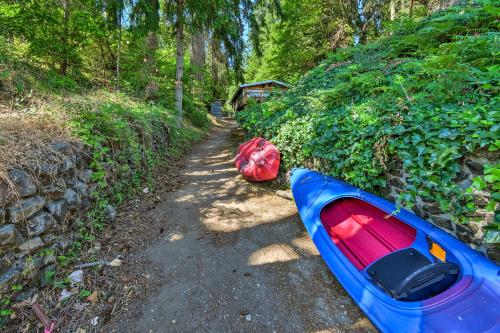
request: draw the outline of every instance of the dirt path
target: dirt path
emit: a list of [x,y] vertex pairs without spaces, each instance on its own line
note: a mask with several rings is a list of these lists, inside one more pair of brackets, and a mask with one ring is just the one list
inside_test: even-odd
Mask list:
[[121,317],[111,321],[103,331],[130,332],[371,332],[375,330],[327,269],[302,225],[293,202],[279,197],[264,187],[246,182],[235,170],[232,162],[238,139],[235,124],[228,122],[214,132],[207,141],[193,150],[182,173],[185,178],[184,185],[157,204],[153,211],[154,216],[167,221],[161,238],[140,254],[145,268],[144,276],[160,288],[140,306],[138,315]]

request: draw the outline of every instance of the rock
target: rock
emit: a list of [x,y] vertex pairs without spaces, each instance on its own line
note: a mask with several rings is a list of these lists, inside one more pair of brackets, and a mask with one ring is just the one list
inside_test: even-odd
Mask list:
[[420,217],[423,217],[421,218],[425,219],[429,218],[429,214],[420,206],[414,206],[414,213]]
[[488,246],[486,250],[486,252],[487,256],[498,264],[499,262],[500,264],[500,246],[496,245],[497,244],[493,244],[489,246]]
[[67,176],[67,174],[64,178],[64,180],[66,187],[72,187],[74,186],[77,179],[76,177],[72,176]]
[[30,288],[30,289],[16,293],[14,297],[14,302],[19,303],[27,300],[34,296],[37,292],[38,291],[37,288]]
[[51,144],[52,151],[53,150],[63,154],[67,154],[71,153],[71,146],[69,142],[65,141],[58,141]]
[[62,163],[61,168],[60,168],[62,172],[67,172],[75,167],[75,165],[71,158],[65,158]]
[[50,185],[48,186],[42,187],[41,191],[46,198],[47,196],[50,200],[54,200],[62,198],[66,189],[65,186],[57,185]]
[[108,265],[112,267],[117,267],[121,266],[122,262],[120,259],[116,258],[115,259],[111,261]]
[[117,214],[116,210],[112,205],[108,204],[106,207],[106,210],[108,218],[110,221],[114,221],[116,218]]
[[4,207],[8,200],[9,195],[10,191],[8,184],[2,181],[0,181],[0,207]]
[[390,176],[391,174],[392,176],[397,178],[402,177],[403,173],[402,169],[393,169],[395,170],[391,170]]
[[391,178],[389,181],[389,185],[393,187],[400,188],[398,189],[402,189],[404,188],[404,184],[403,181],[398,178]]
[[468,178],[468,174],[464,172],[459,172],[455,178],[455,179],[456,182],[460,182],[466,180]]
[[488,192],[474,190],[473,193],[473,200],[475,205],[483,208],[487,206],[490,201],[490,196]]
[[47,245],[52,244],[57,241],[58,241],[60,237],[62,237],[64,236],[59,233],[59,235],[52,232],[48,232],[46,233],[41,235],[43,243]]
[[448,230],[450,231],[453,230],[452,223],[450,218],[448,214],[442,214],[440,215],[435,215],[431,217],[433,223],[438,226]]
[[27,173],[21,170],[13,169],[8,172],[9,173],[9,177],[16,186],[16,190],[21,197],[27,197],[35,194],[37,190],[37,186],[33,183]]
[[74,154],[73,157],[72,157],[76,167],[79,168],[81,168],[83,165],[82,153],[78,152]]
[[69,206],[79,206],[81,202],[81,199],[77,192],[70,188],[67,188],[64,194],[64,198],[66,202]]
[[35,237],[35,238],[27,240],[20,245],[19,248],[22,252],[32,253],[36,251],[44,246],[44,244],[41,238],[39,237]]
[[42,258],[38,256],[33,256],[26,259],[24,265],[23,274],[23,278],[31,280],[32,284],[37,284],[40,278],[40,274],[42,265]]
[[35,215],[27,221],[27,226],[31,235],[39,235],[52,228],[57,223],[53,216],[46,212],[40,212]]
[[457,235],[460,239],[466,243],[472,243],[473,239],[473,232],[469,229],[467,225],[461,224],[456,224],[456,231]]
[[470,159],[466,159],[465,161],[465,165],[468,167],[471,172],[477,175],[483,175],[484,173],[484,169],[483,165]]
[[45,207],[58,222],[63,222],[65,219],[67,211],[67,204],[65,200],[59,200],[48,203]]
[[21,278],[24,267],[24,264],[22,260],[19,260],[16,262],[7,269],[6,272],[0,275],[0,290],[4,290],[4,288],[9,286],[16,282]]
[[17,223],[24,220],[29,218],[42,209],[45,203],[45,198],[40,196],[37,196],[26,199],[23,199],[10,208],[8,210],[9,214],[9,221],[12,223]]
[[70,291],[66,289],[63,289],[61,292],[59,299],[59,301],[63,301],[63,300],[67,299],[73,295],[74,294]]
[[20,238],[20,236],[15,227],[13,224],[8,224],[0,226],[0,249],[12,246],[18,242]]
[[57,245],[60,249],[65,250],[69,248],[73,243],[73,240],[67,239],[65,239],[58,242]]
[[86,210],[90,208],[91,204],[91,202],[89,198],[82,198],[81,203],[81,208],[84,210]]
[[468,178],[464,180],[457,183],[457,184],[462,190],[466,190],[472,185],[472,181]]
[[90,169],[84,169],[79,172],[78,177],[80,180],[86,183],[89,183],[91,180],[93,173],[94,172]]
[[87,190],[88,186],[83,181],[77,180],[76,180],[74,185],[73,188],[83,197],[88,197],[88,192]]
[[426,202],[422,205],[422,209],[428,213],[429,214],[441,214],[442,212],[440,208],[438,203],[434,202]]
[[6,220],[6,219],[5,216],[6,218],[5,210],[0,208],[0,225],[4,224]]
[[55,164],[45,163],[40,163],[35,166],[35,170],[39,173],[39,175],[47,177],[56,177],[59,172],[59,166]]
[[83,270],[79,270],[72,272],[68,277],[72,283],[73,284],[78,284],[83,282]]

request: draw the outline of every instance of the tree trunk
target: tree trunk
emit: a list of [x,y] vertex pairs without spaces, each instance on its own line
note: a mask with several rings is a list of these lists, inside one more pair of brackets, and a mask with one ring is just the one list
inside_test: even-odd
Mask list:
[[211,71],[213,84],[212,97],[214,99],[220,98],[218,95],[218,90],[220,86],[219,77],[219,70],[218,59],[220,55],[219,53],[217,41],[213,38],[212,37],[210,41],[211,49]]
[[191,65],[195,82],[194,89],[193,93],[201,99],[203,98],[203,90],[204,70],[206,57],[205,34],[202,32],[198,32],[193,35],[191,43]]
[[120,92],[120,62],[121,58],[122,38],[122,9],[121,7],[117,10],[119,10],[118,17],[118,30],[119,28],[118,37],[117,55],[116,60],[116,77],[117,75],[116,82],[116,90]]
[[204,70],[206,56],[205,41],[205,36],[204,32],[198,32],[193,35],[191,44],[192,48],[191,62],[193,66],[193,75],[196,80],[201,83],[204,78],[204,73],[203,68]]
[[410,18],[412,17],[413,13],[414,0],[411,0],[410,3],[410,7],[409,12]]
[[392,22],[395,18],[396,14],[396,10],[395,5],[396,7],[395,0],[391,0],[390,3],[390,19]]
[[69,26],[69,0],[62,0],[62,4],[64,13],[63,23],[64,33],[62,37],[63,47],[63,52],[62,57],[63,57],[60,68],[60,72],[62,75],[66,75],[69,64],[68,54],[69,48],[68,44]]
[[158,48],[158,39],[156,31],[150,31],[146,38],[146,42],[147,48],[145,58],[145,73],[147,82],[145,94],[147,100],[153,100],[157,98],[158,89],[158,85],[154,78],[156,70],[156,60],[155,55]]
[[184,12],[184,0],[177,0],[176,13],[175,34],[176,32],[176,108],[178,112],[178,124],[180,127],[183,117],[183,85],[182,81],[183,77],[184,61],[183,57],[184,55],[184,20],[183,16]]

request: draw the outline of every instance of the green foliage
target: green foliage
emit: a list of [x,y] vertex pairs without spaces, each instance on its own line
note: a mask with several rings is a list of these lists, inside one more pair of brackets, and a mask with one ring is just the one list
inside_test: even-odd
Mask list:
[[11,301],[9,298],[3,297],[1,298],[0,299],[0,329],[4,326],[7,321],[9,316],[11,316],[14,312],[11,307]]
[[88,297],[92,294],[91,291],[83,289],[79,292],[78,298],[79,297],[80,299],[84,299]]
[[186,114],[187,119],[189,119],[194,126],[205,129],[209,127],[209,122],[208,115],[206,111],[202,109],[202,106],[198,106],[200,107],[189,110]]
[[[87,146],[91,147],[92,154],[90,166],[93,170],[92,181],[97,184],[97,189],[92,195],[96,198],[93,209],[88,213],[87,219],[91,225],[79,224],[81,242],[91,242],[95,239],[93,233],[103,229],[107,218],[106,207],[111,203],[118,204],[142,186],[151,186],[151,172],[153,167],[164,158],[180,154],[195,141],[201,138],[203,131],[192,127],[189,123],[179,129],[175,119],[175,112],[153,103],[134,102],[123,95],[114,95],[119,101],[93,104],[86,103],[76,103],[69,108],[76,110],[71,113],[71,126],[74,132]],[[208,128],[206,113],[193,110],[187,116],[197,122],[193,125]],[[60,264],[65,265],[73,256],[69,255],[62,260]]]
[[[402,165],[407,175],[404,193],[398,199],[398,203],[411,207],[418,197],[438,202],[442,210],[450,212],[456,220],[464,221],[466,214],[476,209],[469,193],[465,193],[455,182],[460,169],[459,161],[466,154],[483,150],[494,152],[500,148],[500,105],[498,95],[498,48],[499,36],[495,12],[489,6],[470,6],[453,8],[420,21],[405,19],[394,25],[394,33],[369,44],[340,50],[330,55],[327,60],[304,76],[293,88],[264,103],[256,105],[239,114],[238,119],[244,128],[253,135],[262,135],[272,140],[281,151],[285,167],[311,165],[335,177],[340,178],[367,190],[377,190],[385,186],[385,173]],[[478,188],[487,188],[493,193],[489,209],[494,209],[498,202],[498,165],[487,167],[485,176],[475,181]]]

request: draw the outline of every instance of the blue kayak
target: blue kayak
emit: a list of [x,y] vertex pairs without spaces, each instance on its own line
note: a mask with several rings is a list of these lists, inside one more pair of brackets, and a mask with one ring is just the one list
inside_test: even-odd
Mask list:
[[294,198],[302,220],[306,228],[327,265],[347,291],[376,327],[382,331],[399,333],[408,332],[500,332],[500,267],[481,254],[440,229],[405,209],[397,210],[395,204],[343,182],[307,169],[293,169],[291,176],[291,185]]

